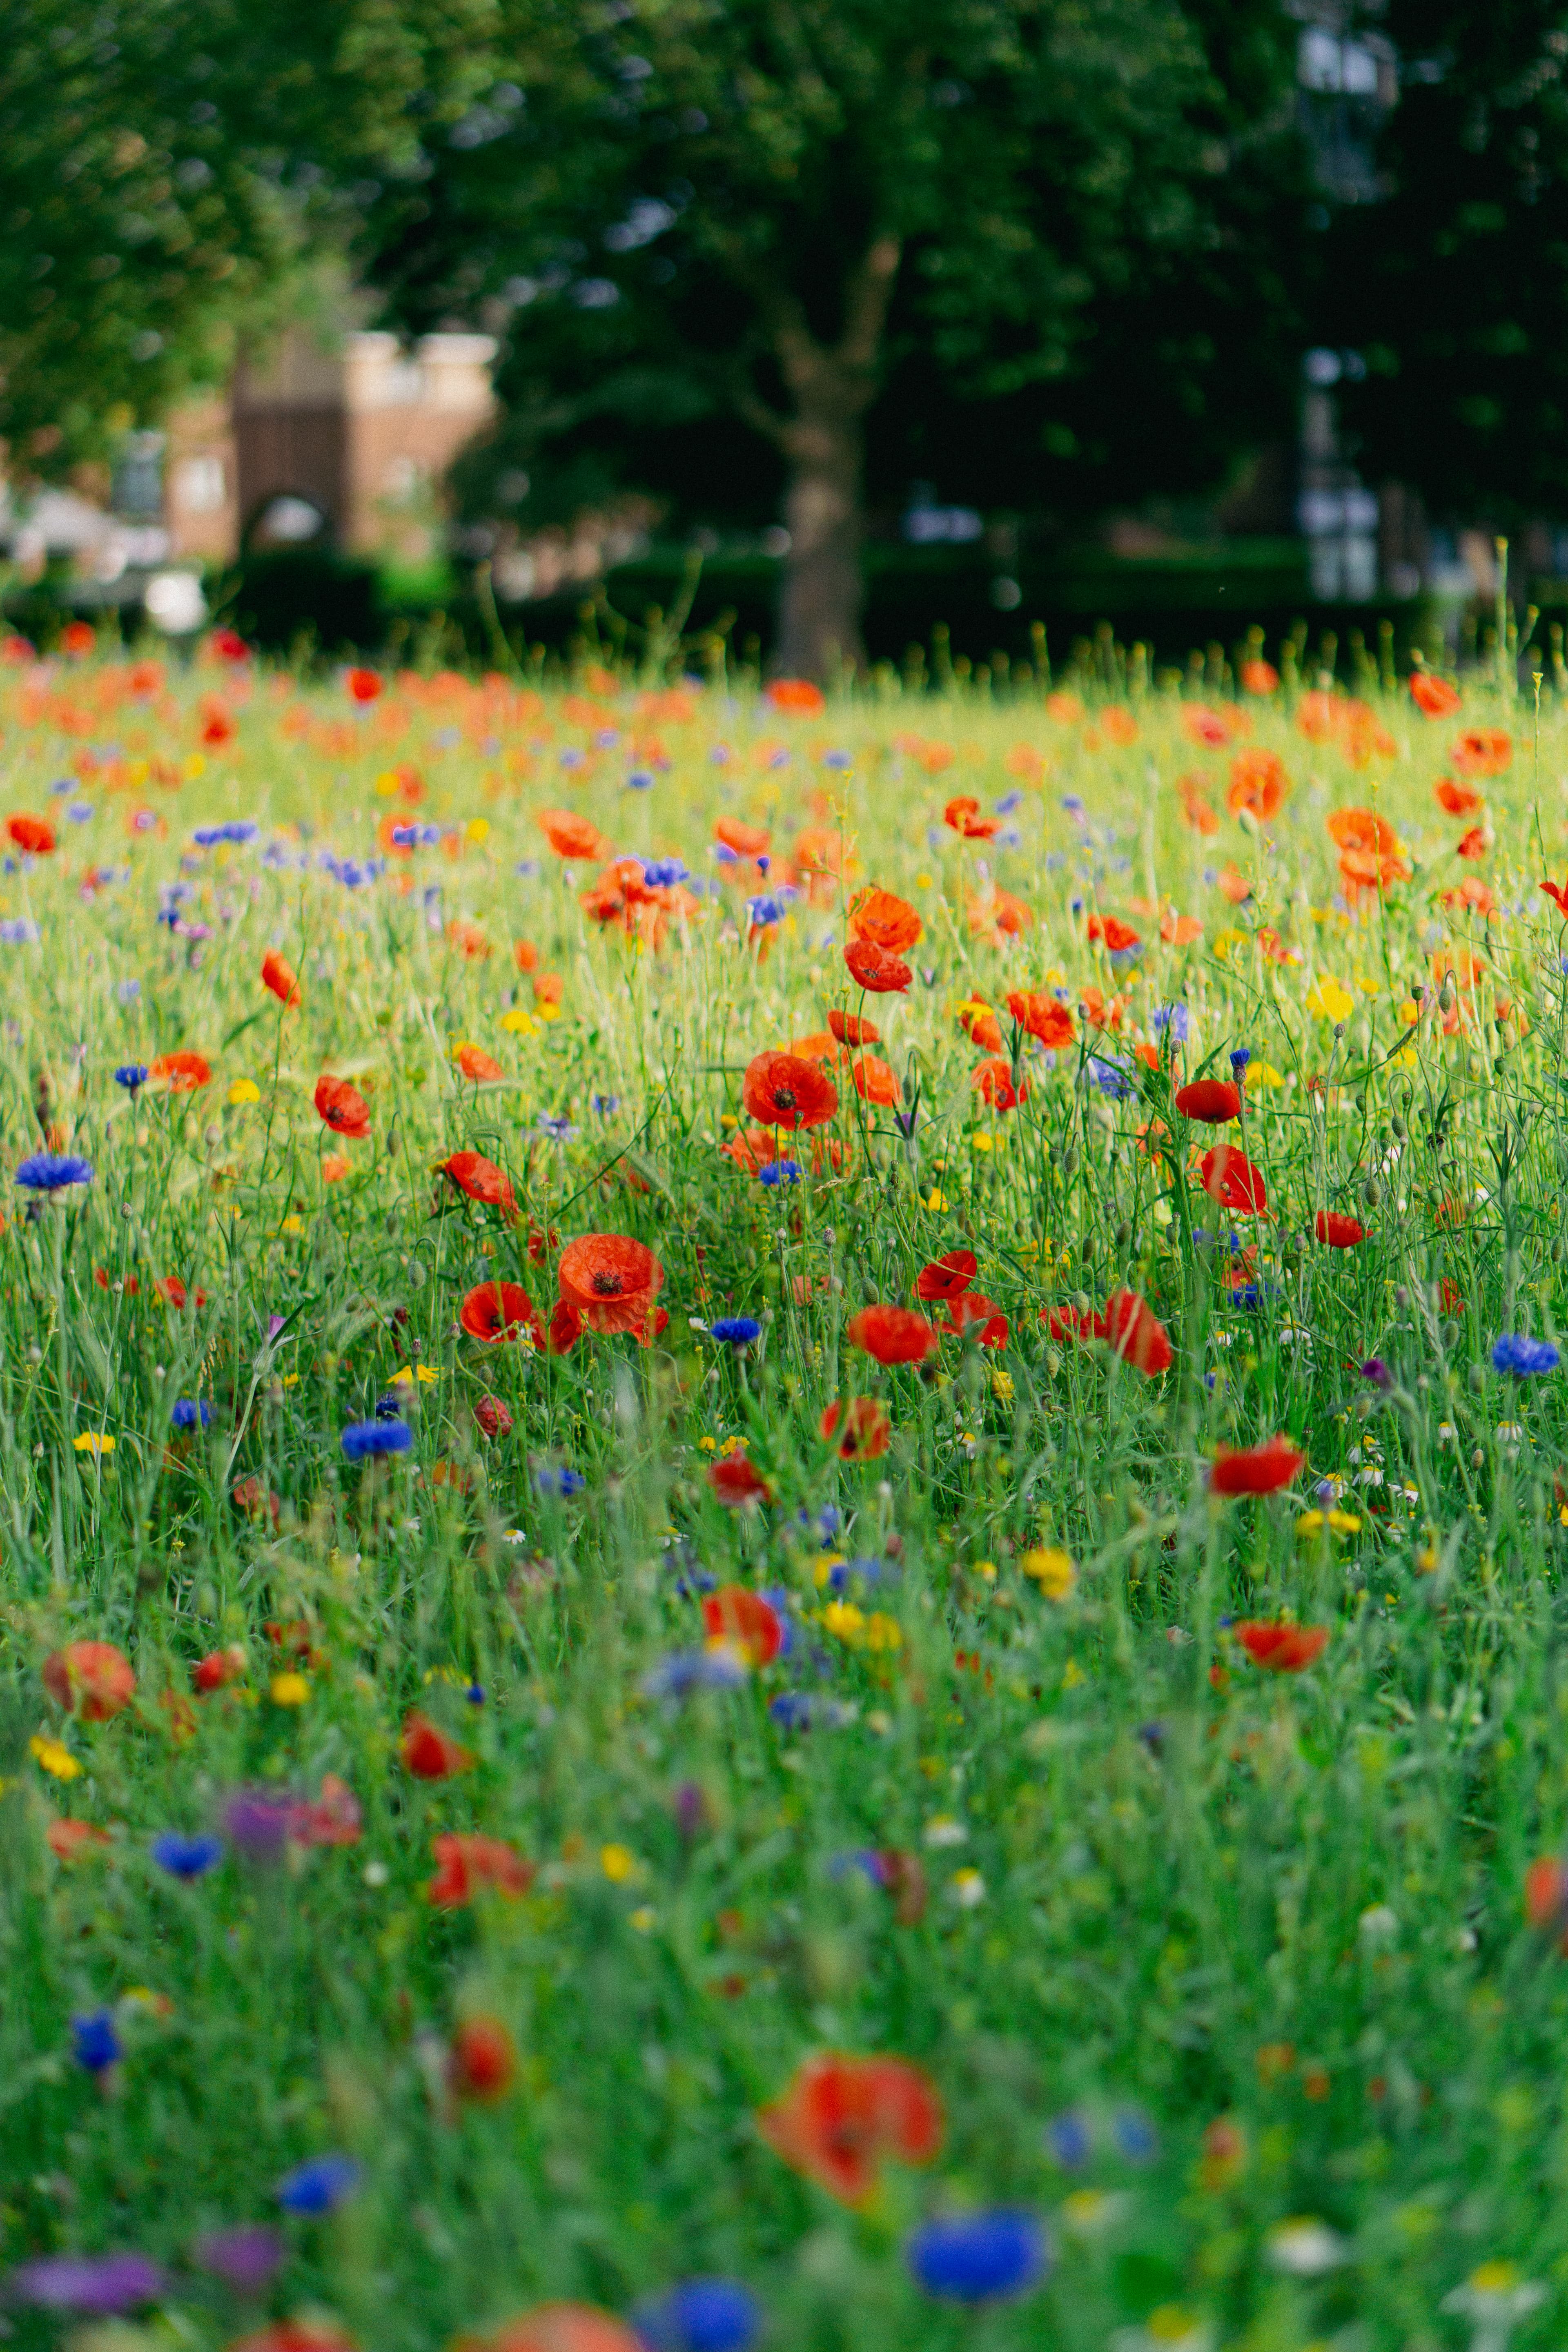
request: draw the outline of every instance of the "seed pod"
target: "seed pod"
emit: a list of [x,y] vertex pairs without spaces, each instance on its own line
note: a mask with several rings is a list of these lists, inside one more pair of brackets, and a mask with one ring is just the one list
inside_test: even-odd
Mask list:
[[1368,1178],[1363,1183],[1361,1189],[1361,1197],[1366,1207],[1374,1209],[1380,1204],[1383,1195],[1382,1186],[1375,1178]]

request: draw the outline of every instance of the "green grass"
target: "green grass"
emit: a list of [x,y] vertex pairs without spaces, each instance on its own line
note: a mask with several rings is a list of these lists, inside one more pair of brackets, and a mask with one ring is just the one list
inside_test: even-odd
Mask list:
[[[1308,739],[1279,696],[1248,710],[1292,788],[1266,827],[1223,814],[1229,751],[1194,743],[1180,699],[1148,696],[1124,744],[1039,698],[858,699],[805,718],[703,693],[689,716],[639,717],[633,683],[543,696],[416,677],[358,715],[342,688],[202,670],[137,703],[121,668],[92,665],[6,689],[5,807],[56,814],[59,849],[0,877],[0,918],[37,933],[1,948],[0,1119],[9,1170],[45,1139],[92,1161],[93,1181],[30,1214],[17,1191],[0,1244],[0,2245],[5,2262],[132,2248],[167,2266],[162,2302],[89,2332],[99,2352],[223,2345],[275,2315],[324,2306],[368,2352],[437,2346],[559,2296],[617,2312],[694,2273],[746,2280],[778,2347],[1458,2346],[1473,2324],[1444,2301],[1488,2263],[1544,2288],[1519,2340],[1552,2343],[1568,2282],[1568,1962],[1524,1919],[1524,1872],[1568,1833],[1563,1373],[1513,1382],[1490,1369],[1500,1332],[1552,1335],[1563,1310],[1564,980],[1542,875],[1563,869],[1568,722],[1468,694],[1460,719],[1379,702],[1389,752]],[[787,905],[764,957],[745,942],[744,891],[723,880],[653,951],[588,919],[534,812],[583,813],[625,854],[679,857],[708,879],[714,817],[844,829],[861,880],[901,893],[923,919],[910,992],[860,1002],[844,970],[842,891]],[[753,2119],[821,2050],[900,2055],[927,2072],[946,2108],[942,2153],[852,2210],[784,2165]],[[838,1153],[773,1191],[724,1158],[750,1057],[821,1030],[833,1005],[872,1017],[918,1123],[909,1139],[839,1077]],[[595,1231],[644,1239],[665,1267],[660,1340],[588,1337],[560,1358],[460,1333],[462,1295],[499,1276],[552,1308],[556,1244]],[[1249,1307],[1230,1283],[1229,1220],[1198,1188],[1171,1086],[1244,1044],[1275,1078],[1248,1095],[1247,1147],[1268,1181]],[[900,2247],[924,2213],[1004,2203],[1044,2217],[1055,2260],[1033,2294],[972,2315],[921,2296]],[[158,1832],[220,1828],[236,1789],[314,1797],[330,1773],[357,1796],[362,1838],[175,1882],[148,1852]],[[846,1336],[867,1300],[908,1303],[923,1262],[964,1245],[1012,1329],[1000,1354],[949,1337],[931,1369],[880,1370]],[[647,1696],[659,1661],[700,1647],[707,1581],[787,1592],[791,1651],[734,1689]],[[1162,1046],[1121,1102],[1014,1036],[1007,989],[1127,993],[1117,1056]],[[1496,845],[1464,865],[1431,790],[1462,723],[1511,727],[1512,764],[1483,783]],[[1177,1349],[1163,1379],[1048,1334],[1042,1309],[1143,1295]],[[458,1829],[507,1840],[536,1870],[527,1895],[432,1906],[433,1836]],[[138,1678],[132,1704],[100,1725],[62,1715],[39,1679],[47,1654],[79,1639],[118,1643]],[[1404,837],[1411,873],[1344,913],[1324,817],[1373,803]],[[287,2258],[261,2303],[237,2301],[189,2260],[204,2231],[278,2222]],[[1280,1433],[1309,1456],[1288,1494],[1221,1503],[1205,1484],[1214,1449]],[[456,2025],[499,2018],[519,2053],[510,2096],[453,2104],[444,2073]],[[984,996],[1031,1082],[1017,1111],[987,1110],[955,1009]],[[360,2160],[360,2189],[328,2219],[281,2217],[273,2192],[289,2167],[331,2149]],[[1331,1631],[1316,1665],[1272,1678],[1249,1664],[1231,1623],[1285,1615]],[[338,1442],[409,1365],[410,1453],[361,1471]],[[858,1393],[886,1403],[891,1450],[845,1465],[816,1433],[825,1405]],[[477,1758],[453,1780],[413,1779],[397,1738],[416,1705]],[[1477,958],[1456,1030],[1400,1017],[1443,951]],[[510,1172],[518,1219],[462,1200],[435,1164],[468,1147]],[[372,859],[388,813],[451,836],[351,886],[321,862]],[[843,1857],[871,1847],[919,1857],[928,1887],[918,1921]],[[114,1068],[185,1049],[212,1066],[196,1094],[125,1093]],[[338,1144],[311,1105],[326,1068],[367,1095],[371,1139]],[[883,1562],[842,1597],[897,1625],[897,1647],[827,1609],[829,1557]],[[983,863],[1034,919],[1012,943],[971,929]],[[125,2054],[101,2080],[71,2057],[71,2018],[112,2010]],[[727,1511],[706,1473],[741,1439],[774,1499]],[[1014,793],[1008,839],[962,844],[942,803]],[[1306,2215],[1337,2233],[1332,2268],[1293,2275],[1274,2232]],[[1142,963],[1114,973],[1083,919],[1098,907],[1143,933]],[[108,1846],[62,1863],[44,1839],[61,1815],[106,1829]],[[510,947],[526,937],[564,986],[545,1021]],[[1184,826],[1175,779],[1196,771],[1221,816],[1212,838]],[[1109,2123],[1134,2105],[1159,2135],[1152,2162],[1123,2161]],[[299,970],[304,1003],[286,1014],[258,980],[269,947]],[[244,1676],[193,1701],[195,1661],[234,1643]],[[1132,898],[1197,918],[1202,939],[1167,947]],[[724,1312],[764,1325],[742,1358],[700,1328]],[[1025,1556],[1064,1549],[1078,1578],[1053,1600]],[[1365,1223],[1355,1250],[1310,1238],[1323,1207]],[[193,828],[247,815],[255,842],[195,849]],[[1467,872],[1496,899],[1493,922],[1442,903]],[[238,713],[232,744],[197,741],[209,693]],[[1069,2111],[1091,2126],[1080,2169],[1052,2154]],[[450,1057],[466,1040],[504,1071],[476,1087]],[[16,2305],[18,2344],[51,2342],[61,2322]],[[426,787],[416,807],[375,787],[405,764]],[[490,1392],[514,1426],[487,1440],[472,1408]],[[1252,890],[1239,908],[1205,877],[1233,863]],[[205,1433],[171,1428],[176,1399],[208,1402]],[[783,1692],[810,1696],[809,1728],[769,1712]],[[95,772],[49,799],[88,745]],[[1153,1007],[1188,1007],[1185,1046]]]

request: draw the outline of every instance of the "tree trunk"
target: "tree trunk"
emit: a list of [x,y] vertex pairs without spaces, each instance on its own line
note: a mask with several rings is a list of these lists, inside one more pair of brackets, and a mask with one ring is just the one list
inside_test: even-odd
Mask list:
[[790,540],[782,588],[776,666],[783,675],[825,682],[843,668],[858,669],[865,660],[859,625],[863,593],[860,566],[862,526],[863,403],[831,381],[819,383],[785,430],[783,446],[791,468],[784,515]]

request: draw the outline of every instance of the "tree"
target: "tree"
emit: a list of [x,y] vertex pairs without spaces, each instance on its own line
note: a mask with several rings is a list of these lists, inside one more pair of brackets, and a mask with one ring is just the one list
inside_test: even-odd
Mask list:
[[154,421],[193,383],[220,380],[232,363],[236,334],[313,242],[342,236],[344,218],[400,171],[421,168],[420,132],[465,110],[464,58],[489,22],[487,0],[274,0],[263,10],[238,0],[16,1],[0,58],[0,430],[23,468],[58,468],[102,448],[115,424]]
[[[539,450],[573,446],[589,467],[618,440],[681,444],[691,467],[732,466],[737,425],[767,445],[789,535],[777,658],[785,669],[816,676],[858,651],[867,422],[901,383],[920,405],[964,416],[984,440],[990,418],[1008,420],[997,444],[1020,471],[1010,504],[1031,504],[1041,469],[1072,456],[1071,383],[1092,368],[1097,333],[1110,331],[1148,440],[1161,406],[1137,324],[1150,294],[1165,304],[1163,351],[1189,387],[1223,371],[1213,322],[1252,314],[1235,343],[1256,352],[1286,293],[1259,223],[1288,213],[1300,174],[1279,94],[1288,88],[1293,41],[1271,0],[1183,9],[1176,0],[499,0],[492,86],[466,119],[424,148],[429,170],[369,208],[362,252],[398,317],[420,328],[487,304],[509,330],[502,387]],[[1286,372],[1243,368],[1255,407],[1289,399]],[[1210,329],[1184,341],[1177,314],[1193,295]],[[1180,403],[1163,416],[1179,436]]]
[[1377,23],[1402,58],[1401,90],[1376,147],[1381,186],[1376,201],[1340,212],[1330,229],[1321,339],[1361,351],[1368,373],[1340,396],[1364,470],[1412,483],[1436,512],[1512,525],[1533,513],[1568,514],[1568,344],[1562,328],[1568,304],[1568,10],[1500,0],[1479,9],[1460,0],[1395,0]]

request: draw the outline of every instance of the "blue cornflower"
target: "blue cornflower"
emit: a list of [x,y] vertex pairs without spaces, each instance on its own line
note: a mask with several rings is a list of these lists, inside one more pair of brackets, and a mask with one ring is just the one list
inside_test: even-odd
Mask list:
[[93,2012],[74,2016],[71,2021],[71,2051],[75,2062],[94,2076],[102,2074],[118,2062],[124,2053],[112,2012],[106,2008]]
[[199,827],[194,830],[193,838],[197,846],[205,849],[217,845],[226,838],[226,828],[221,825]]
[[401,1419],[402,1408],[400,1398],[390,1392],[386,1392],[377,1398],[374,1408],[374,1420],[379,1423],[393,1422]]
[[761,2327],[762,2309],[752,2292],[742,2282],[720,2277],[700,2277],[680,2282],[659,2297],[637,2304],[630,2315],[633,2331],[650,2352],[746,2352]]
[[867,1556],[838,1562],[828,1570],[827,1589],[837,1595],[847,1590],[852,1579],[858,1579],[868,1584],[874,1584],[895,1572],[885,1559]]
[[75,1155],[59,1156],[42,1152],[28,1156],[18,1166],[15,1180],[18,1186],[36,1192],[52,1193],[68,1188],[90,1183],[93,1174],[92,1164],[85,1159]]
[[0,922],[0,943],[10,946],[16,946],[36,943],[40,936],[37,925],[25,918],[12,918]]
[[536,1489],[541,1495],[566,1498],[584,1490],[587,1482],[584,1475],[568,1466],[545,1465],[535,1472],[534,1482]]
[[133,1096],[146,1083],[149,1074],[148,1066],[133,1063],[118,1066],[114,1072],[115,1082]]
[[810,1728],[813,1712],[812,1701],[808,1695],[799,1692],[784,1692],[778,1695],[770,1702],[768,1712],[771,1720],[785,1732],[802,1731]]
[[1250,1048],[1244,1045],[1231,1050],[1229,1058],[1232,1068],[1239,1079],[1250,1063],[1252,1056]]
[[217,1865],[225,1851],[222,1839],[209,1832],[186,1835],[177,1832],[164,1832],[153,1839],[150,1849],[153,1862],[172,1875],[189,1884]]
[[1076,794],[1070,794],[1063,797],[1061,803],[1063,810],[1075,817],[1081,817],[1084,812],[1084,803],[1081,797]]
[[116,986],[116,1000],[123,1006],[128,1006],[138,1000],[141,994],[141,981],[133,977],[121,980]]
[[1035,2214],[1021,2209],[995,2209],[987,2212],[933,2219],[918,2229],[906,2242],[906,2259],[916,2282],[929,2294],[970,2305],[1023,2293],[1043,2274],[1048,2263],[1049,2249],[1043,2225]]
[[654,1699],[681,1699],[695,1690],[735,1688],[747,1680],[747,1670],[743,1663],[729,1651],[721,1649],[675,1652],[659,1660],[645,1676],[640,1686],[645,1696]]
[[558,1142],[563,1142],[575,1137],[576,1130],[571,1120],[563,1115],[541,1114],[537,1123],[541,1131]]
[[799,1181],[802,1172],[801,1164],[792,1160],[784,1159],[762,1165],[757,1171],[760,1181],[770,1188],[784,1185],[792,1185]]
[[1159,2139],[1154,2126],[1142,2108],[1132,2105],[1117,2108],[1110,2120],[1110,2137],[1117,2152],[1129,2164],[1142,2165],[1152,2162],[1159,2154]]
[[613,1095],[595,1095],[591,1097],[591,1106],[597,1116],[609,1117],[618,1108],[619,1097]]
[[763,895],[748,898],[746,908],[749,927],[754,929],[771,928],[782,922],[784,910],[778,899],[771,895]]
[[1022,803],[1024,794],[1016,790],[1010,790],[993,803],[995,814],[1002,815],[1011,814]]
[[79,825],[91,821],[96,813],[95,805],[89,803],[73,803],[68,808],[66,812],[68,822]]
[[1157,1031],[1168,1031],[1177,1042],[1186,1044],[1189,1036],[1189,1009],[1185,1003],[1179,1002],[1154,1007],[1152,1014],[1152,1024]]
[[652,772],[645,770],[637,770],[630,772],[626,780],[627,788],[638,791],[645,791],[652,788],[655,779]]
[[486,1702],[487,1694],[483,1685],[476,1682],[471,1684],[466,1688],[464,1696],[467,1702],[475,1706],[483,1706]]
[[1133,1088],[1131,1074],[1125,1066],[1116,1062],[1092,1055],[1088,1057],[1086,1066],[1090,1078],[1103,1095],[1114,1100],[1125,1100],[1131,1094]]
[[1550,1372],[1558,1367],[1560,1360],[1559,1349],[1549,1341],[1538,1340],[1524,1335],[1505,1334],[1498,1339],[1492,1350],[1491,1360],[1495,1371],[1521,1378]]
[[348,1460],[353,1461],[406,1452],[413,1444],[413,1432],[403,1420],[368,1422],[351,1425],[343,1431],[341,1440],[342,1450]]
[[1068,2109],[1054,2118],[1046,2127],[1045,2139],[1047,2151],[1058,2165],[1068,2171],[1081,2168],[1089,2160],[1091,2151],[1090,2133],[1086,2118],[1078,2111]]
[[827,768],[841,772],[848,771],[853,763],[852,754],[847,751],[836,749],[827,751],[824,758],[824,763]]
[[199,1427],[205,1429],[210,1425],[213,1418],[211,1407],[205,1400],[198,1401],[181,1399],[175,1402],[171,1410],[171,1421],[174,1427],[182,1431],[190,1431]]
[[648,887],[670,887],[685,880],[689,871],[683,859],[673,857],[646,861],[644,866],[644,881]]
[[710,1327],[710,1337],[732,1348],[739,1349],[752,1343],[761,1336],[763,1326],[756,1318],[742,1316],[717,1318]]
[[287,2211],[304,2216],[320,2216],[332,2211],[359,2188],[363,2168],[350,2156],[333,2152],[308,2159],[290,2170],[276,2187],[276,2200]]

